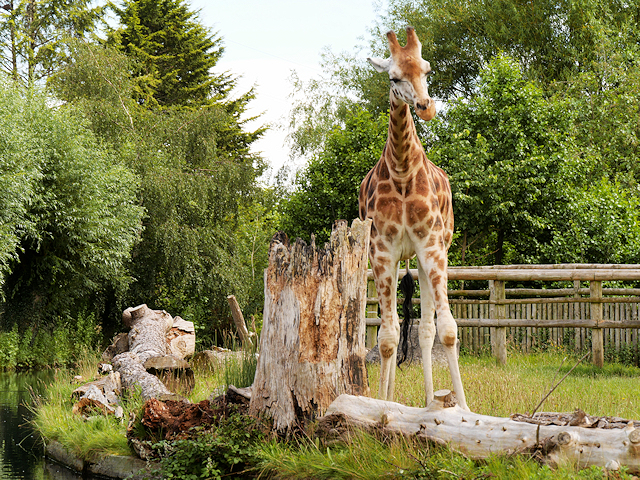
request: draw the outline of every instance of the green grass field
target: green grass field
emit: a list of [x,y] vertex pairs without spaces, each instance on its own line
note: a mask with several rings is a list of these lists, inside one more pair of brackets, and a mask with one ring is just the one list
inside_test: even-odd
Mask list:
[[[437,479],[470,478],[603,478],[604,473],[598,468],[579,472],[569,467],[554,471],[525,457],[502,458],[498,456],[482,462],[473,461],[445,448],[430,446],[402,437],[384,442],[365,434],[355,435],[352,444],[327,446],[312,437],[290,438],[285,442],[274,440],[258,445],[255,454],[258,470],[251,473],[266,478],[432,478]],[[497,366],[493,357],[460,357],[460,367],[469,406],[473,411],[481,414],[506,417],[513,413],[529,413],[551,388],[578,361],[575,357],[558,351],[526,355],[511,352],[506,366]],[[95,371],[96,358],[87,355],[75,372],[60,372],[39,404],[34,422],[44,437],[57,440],[86,460],[104,453],[126,455],[131,454],[125,438],[126,421],[107,416],[88,422],[72,414],[70,395],[74,388],[73,375],[80,374],[89,380]],[[640,420],[640,369],[609,363],[601,371],[588,364],[580,364],[549,397],[539,411],[569,412],[581,407],[589,415],[607,415]],[[245,375],[243,361],[231,361],[211,369],[196,369],[196,387],[189,395],[189,399],[195,402],[208,398],[212,391],[228,382],[235,370]],[[396,377],[396,401],[411,406],[423,406],[424,398],[421,364],[411,364],[398,369]],[[446,366],[435,364],[434,369],[434,385],[436,389],[452,388]],[[126,420],[130,411],[139,411],[143,402],[135,395],[129,395],[124,402]],[[372,396],[376,396],[379,371],[378,365],[369,365],[369,380]],[[612,478],[633,478],[623,472],[615,474]]]

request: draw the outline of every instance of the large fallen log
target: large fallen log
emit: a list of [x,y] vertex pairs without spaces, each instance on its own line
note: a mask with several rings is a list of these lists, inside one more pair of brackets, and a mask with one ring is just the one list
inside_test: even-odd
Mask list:
[[[557,422],[536,421],[537,416],[533,417],[514,416],[510,418],[493,417],[464,411],[458,406],[448,389],[436,392],[434,401],[426,408],[417,408],[361,396],[341,395],[333,402],[319,422],[320,429],[338,437],[352,428],[399,433],[418,437],[446,445],[472,458],[487,458],[490,454],[501,453],[506,454],[532,452],[538,453],[544,461],[551,465],[571,463],[579,468],[595,466],[616,470],[623,465],[628,467],[631,472],[640,472],[640,422],[619,420],[615,422],[605,421],[609,428],[597,428],[602,419],[592,420],[581,411],[564,421],[565,425],[552,424]],[[611,428],[616,422],[620,428]]]
[[[120,410],[118,397],[121,389],[139,388],[143,398],[176,399],[182,398],[171,392],[178,389],[190,392],[194,384],[193,372],[183,357],[193,354],[195,343],[195,330],[192,322],[188,322],[179,317],[174,318],[164,310],[151,310],[145,303],[136,307],[127,308],[123,313],[123,323],[130,328],[129,332],[116,335],[112,343],[102,355],[103,362],[113,362],[99,364],[101,373],[109,372],[114,367],[115,372],[106,377],[82,386],[75,390],[73,394],[78,400],[74,407],[74,412],[85,415],[95,411],[102,411],[106,413],[116,413]],[[113,381],[107,381],[112,378],[117,378],[117,387],[111,387]]]

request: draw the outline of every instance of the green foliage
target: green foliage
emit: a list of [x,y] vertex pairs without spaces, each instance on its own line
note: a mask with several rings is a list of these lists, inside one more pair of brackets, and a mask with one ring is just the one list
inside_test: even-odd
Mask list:
[[93,33],[97,22],[102,18],[104,6],[93,6],[91,0],[52,0],[46,1],[24,0],[11,0],[0,9],[0,53],[2,69],[12,80],[25,86],[31,87],[45,80],[68,60],[69,51],[65,45],[69,37],[83,38]]
[[262,269],[266,263],[266,250],[275,221],[271,213],[275,200],[272,193],[258,188],[256,180],[264,168],[262,160],[249,152],[250,146],[262,134],[263,129],[248,133],[239,119],[243,114],[249,97],[237,102],[220,102],[197,109],[167,108],[155,110],[139,105],[131,96],[135,87],[128,73],[130,62],[115,50],[78,43],[75,47],[76,60],[50,83],[59,97],[82,108],[91,127],[141,178],[138,197],[146,212],[141,242],[133,252],[130,270],[136,281],[120,296],[121,302],[131,305],[145,303],[154,308],[161,308],[196,323],[198,342],[212,344],[215,329],[224,327],[230,319],[226,297],[234,293],[243,308],[257,309],[262,302]]
[[429,157],[448,173],[452,187],[457,234],[455,248],[459,263],[578,263],[582,262],[619,263],[634,261],[640,240],[637,208],[638,200],[607,180],[573,149],[570,124],[573,118],[564,102],[545,98],[542,91],[531,82],[525,80],[517,63],[502,55],[493,59],[480,73],[478,93],[469,99],[460,98],[453,102],[447,111],[431,124],[432,145]]
[[17,357],[19,350],[19,338],[17,325],[15,325],[9,332],[0,332],[0,370],[14,369],[17,364]]
[[613,183],[619,183],[620,187],[631,190],[636,197],[640,180],[640,125],[637,121],[637,99],[640,94],[640,60],[637,53],[637,43],[617,47],[612,51],[605,44],[602,48],[610,52],[590,71],[574,77],[566,83],[557,86],[554,93],[569,104],[571,109],[576,112],[575,137],[582,157],[592,165],[591,174],[595,173],[596,181],[603,172]]
[[119,288],[128,282],[125,264],[140,233],[142,208],[136,204],[137,179],[113,154],[100,145],[72,108],[52,109],[43,95],[10,87],[5,83],[0,89],[0,116],[5,127],[0,134],[0,182],[8,188],[0,196],[3,213],[0,228],[3,235],[0,245],[0,282],[4,299],[3,327],[9,330],[19,319],[23,328],[72,316],[82,311],[95,308],[95,293],[108,286]]
[[196,12],[190,10],[186,0],[124,0],[122,8],[114,8],[121,25],[110,33],[108,43],[136,60],[136,68],[133,73],[135,100],[147,107],[161,106],[196,107],[227,99],[234,85],[234,80],[226,73],[215,76],[210,72],[223,54],[220,38],[210,34],[204,26],[198,22]]
[[[492,60],[480,74],[478,94],[469,99],[461,98],[452,103],[447,111],[431,124],[435,141],[429,157],[448,173],[452,187],[456,227],[462,234],[461,261],[465,263],[467,245],[478,242],[494,241],[491,251],[495,251],[494,262],[500,264],[504,258],[504,243],[508,242],[514,247],[517,257],[525,262],[539,259],[536,244],[546,241],[555,209],[560,207],[566,199],[563,177],[567,154],[569,116],[561,104],[550,105],[544,98],[541,90],[524,79],[517,64],[503,54]],[[496,233],[495,240],[488,235]]]
[[10,331],[0,333],[0,369],[11,370],[18,368],[44,368],[48,366],[67,366],[76,362],[86,351],[96,349],[100,346],[102,339],[101,329],[93,313],[80,312],[76,318],[57,319],[49,324],[25,329],[18,334],[18,326],[14,325]]
[[334,127],[328,137],[323,151],[312,158],[304,170],[298,173],[294,185],[295,189],[282,206],[282,220],[281,227],[291,238],[300,237],[308,240],[311,234],[315,234],[319,245],[328,240],[333,223],[336,219],[345,219],[349,222],[359,216],[358,207],[358,193],[361,182],[380,157],[385,143],[388,129],[388,115],[374,116],[360,108],[346,114],[344,127]]
[[163,441],[154,444],[154,450],[161,456],[160,467],[162,478],[191,480],[204,479],[219,479],[230,474],[238,475],[255,465],[257,461],[256,448],[264,438],[257,426],[257,421],[251,417],[235,413],[220,419],[219,423],[210,430],[199,432],[193,438],[171,442]]

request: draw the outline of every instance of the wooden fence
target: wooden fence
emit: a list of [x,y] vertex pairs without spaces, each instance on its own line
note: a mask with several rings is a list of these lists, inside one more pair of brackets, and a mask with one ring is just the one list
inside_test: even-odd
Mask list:
[[[616,282],[640,281],[640,265],[564,264],[551,265],[523,265],[468,267],[449,267],[449,281],[479,281],[488,282],[487,290],[449,290],[449,303],[457,323],[462,348],[474,352],[490,349],[501,364],[506,362],[507,344],[526,352],[555,345],[572,348],[578,351],[591,349],[594,364],[601,367],[604,363],[605,349],[614,356],[623,352],[637,363],[639,355],[638,348],[640,328],[640,288],[613,288]],[[372,273],[368,270],[367,347],[374,346],[379,323],[377,301]],[[535,282],[541,288],[506,288],[507,283]],[[549,288],[562,281],[566,288]],[[417,279],[417,270],[411,270],[412,276]],[[419,298],[414,298],[413,303],[419,303]],[[400,278],[405,275],[402,269]]]

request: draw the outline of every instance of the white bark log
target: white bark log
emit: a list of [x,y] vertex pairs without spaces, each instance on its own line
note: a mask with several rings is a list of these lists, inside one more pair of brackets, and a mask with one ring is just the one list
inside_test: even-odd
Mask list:
[[128,335],[129,343],[129,352],[136,354],[142,364],[149,358],[157,356],[162,356],[167,354],[167,343],[166,336],[173,324],[173,319],[170,314],[162,310],[151,310],[145,303],[136,307],[127,308],[123,313],[123,321],[126,326],[131,327]]
[[633,472],[640,473],[640,422],[629,422],[625,428],[587,428],[579,426],[538,425],[510,419],[477,414],[464,411],[458,406],[445,406],[444,400],[448,391],[438,391],[434,401],[426,408],[416,408],[360,396],[342,395],[333,402],[320,422],[325,428],[331,428],[331,424],[346,424],[362,428],[385,428],[390,431],[422,437],[451,447],[473,458],[485,458],[494,453],[509,453],[538,450],[550,464],[555,465],[568,462],[582,468],[593,466],[612,468],[617,464],[627,466]]
[[355,220],[350,230],[344,221],[335,223],[330,242],[325,249],[316,249],[314,243],[309,246],[299,240],[290,247],[284,237],[275,236],[270,248],[269,266],[265,273],[265,305],[259,357],[250,408],[251,413],[267,412],[273,419],[276,430],[288,429],[299,421],[323,412],[340,393],[369,394],[364,360],[365,349],[366,276],[370,221]]
[[157,398],[161,399],[173,395],[158,378],[154,375],[147,373],[140,359],[135,353],[130,352],[126,352],[114,357],[113,362],[115,368],[120,374],[121,382],[124,389],[136,388],[140,388],[143,399]]

